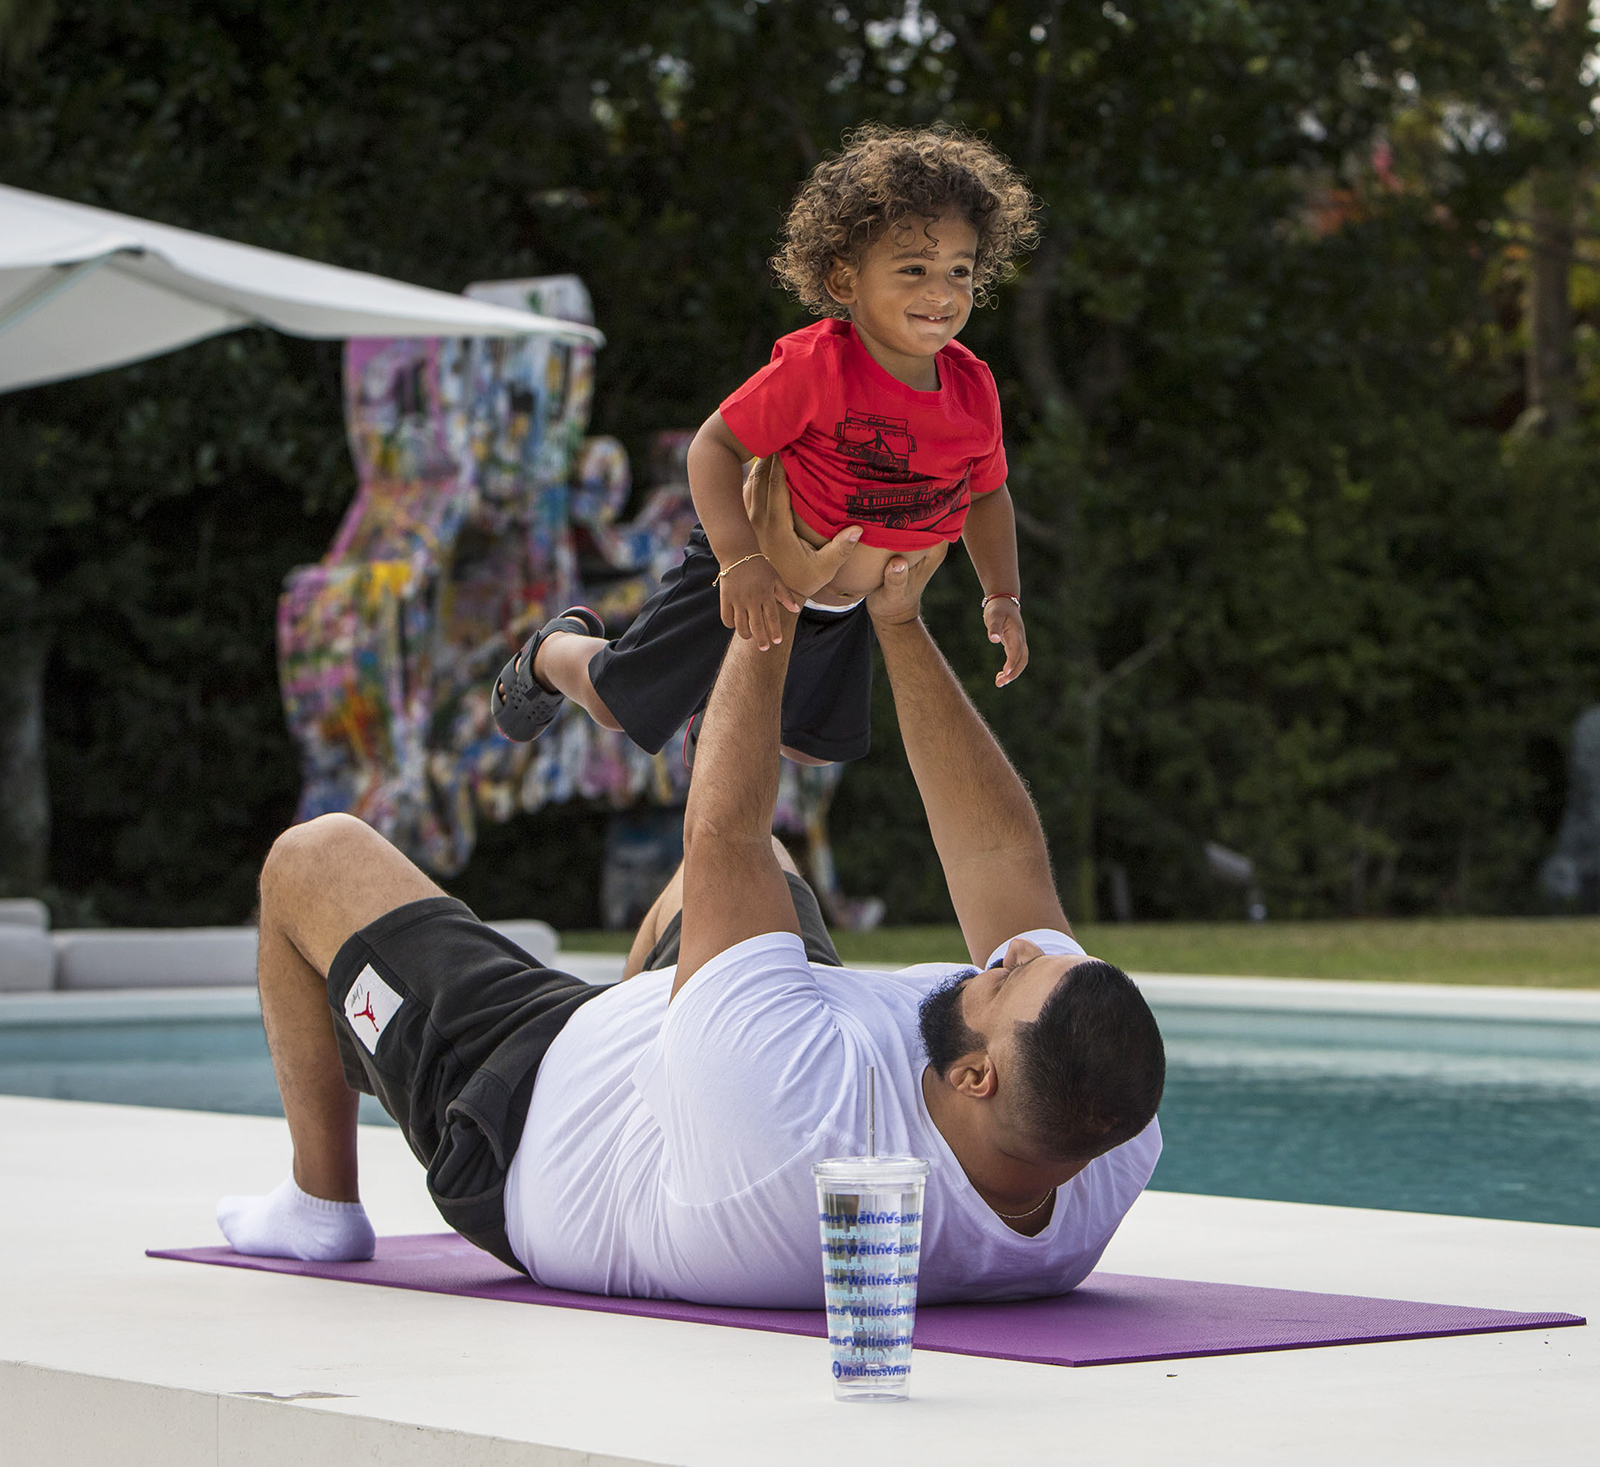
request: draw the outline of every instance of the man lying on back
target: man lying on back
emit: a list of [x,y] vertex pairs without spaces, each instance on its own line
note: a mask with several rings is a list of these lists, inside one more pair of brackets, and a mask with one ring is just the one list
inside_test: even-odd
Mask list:
[[541,966],[472,916],[370,829],[349,817],[327,816],[284,834],[261,878],[262,1009],[294,1146],[294,1174],[267,1197],[223,1199],[217,1216],[239,1252],[322,1258],[370,1257],[374,1239],[356,1190],[356,1087],[376,1094],[407,1135],[443,1217],[475,1243],[548,1285],[593,1292],[747,1305],[821,1307],[822,1289],[812,1162],[863,1149],[866,1070],[876,1067],[878,1148],[930,1160],[919,1296],[923,1303],[1046,1296],[1070,1290],[1088,1274],[1156,1165],[1164,1059],[1156,1022],[1126,974],[1081,952],[1054,891],[1043,832],[1025,790],[918,620],[919,591],[938,560],[895,565],[869,604],[891,682],[902,735],[972,962],[863,973],[841,967],[812,894],[771,836],[789,634],[763,652],[755,641],[733,641],[704,718],[685,821],[685,863],[639,929],[624,984],[598,989]]

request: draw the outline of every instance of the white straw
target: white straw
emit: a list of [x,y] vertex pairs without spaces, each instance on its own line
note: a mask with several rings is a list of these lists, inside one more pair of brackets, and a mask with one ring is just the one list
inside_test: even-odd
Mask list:
[[876,1157],[876,1138],[875,1065],[869,1068],[869,1103],[868,1126],[868,1157]]

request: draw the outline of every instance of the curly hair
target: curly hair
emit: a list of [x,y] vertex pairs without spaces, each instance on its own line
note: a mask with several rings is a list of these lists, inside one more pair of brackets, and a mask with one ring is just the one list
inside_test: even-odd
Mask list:
[[1015,274],[1015,256],[1037,244],[1036,201],[1019,172],[987,142],[960,129],[943,125],[919,129],[895,129],[868,123],[844,135],[844,151],[828,155],[816,166],[791,208],[782,230],[780,251],[770,261],[782,283],[816,314],[846,317],[850,313],[827,292],[826,279],[837,259],[855,266],[884,234],[910,217],[931,220],[949,208],[960,212],[972,223],[978,237],[973,277],[975,304],[988,304],[990,286]]

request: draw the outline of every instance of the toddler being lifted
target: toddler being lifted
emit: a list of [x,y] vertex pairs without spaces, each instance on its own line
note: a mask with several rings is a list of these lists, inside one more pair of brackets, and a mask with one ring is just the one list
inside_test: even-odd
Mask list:
[[[879,585],[892,555],[915,562],[961,538],[979,575],[987,634],[1006,654],[996,685],[1009,684],[1027,664],[1014,525],[996,388],[988,367],[954,340],[989,287],[1035,239],[1034,200],[1017,172],[987,143],[948,129],[893,130],[869,125],[848,136],[844,152],[820,162],[790,211],[775,265],[784,284],[824,319],[778,340],[769,363],[727,398],[696,434],[688,455],[690,487],[700,519],[677,566],[620,639],[607,643],[594,613],[575,607],[545,625],[507,666],[493,690],[496,722],[513,739],[537,738],[568,696],[652,753],[703,707],[731,634],[769,646],[779,636],[778,605],[798,613],[783,709],[784,753],[815,764],[862,757],[869,745],[872,632],[862,599]],[[781,463],[797,535],[759,541],[744,497],[744,465],[759,455]]]

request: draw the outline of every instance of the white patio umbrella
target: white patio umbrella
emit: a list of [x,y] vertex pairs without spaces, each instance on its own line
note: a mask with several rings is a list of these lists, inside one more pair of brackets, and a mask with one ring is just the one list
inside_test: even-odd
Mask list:
[[0,392],[50,382],[139,361],[245,325],[264,324],[292,335],[317,338],[554,334],[599,343],[604,337],[594,328],[395,281],[0,185]]

